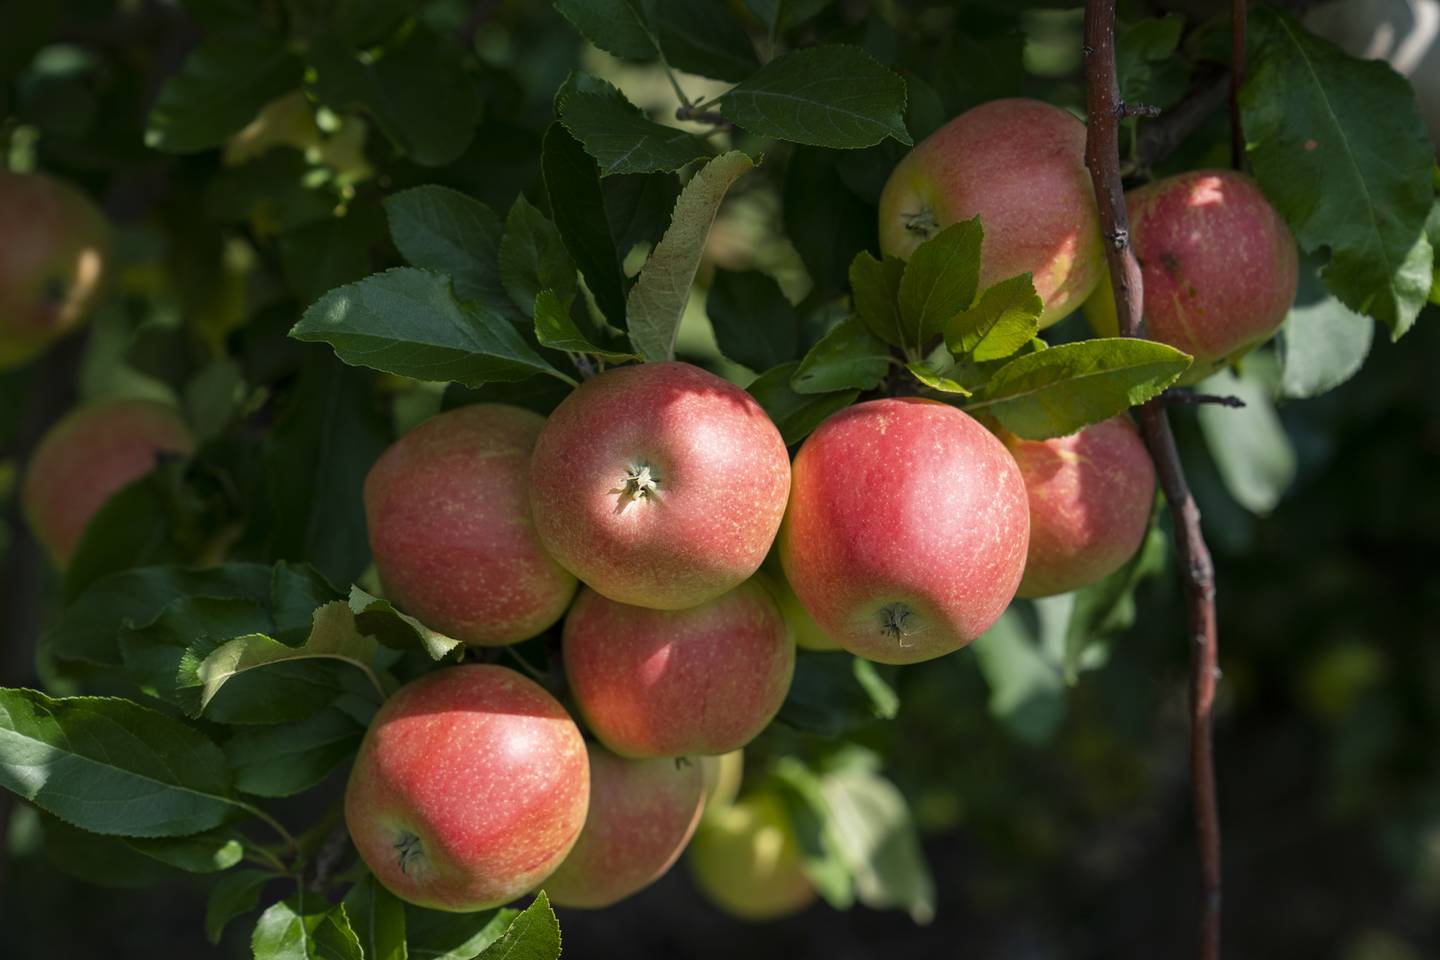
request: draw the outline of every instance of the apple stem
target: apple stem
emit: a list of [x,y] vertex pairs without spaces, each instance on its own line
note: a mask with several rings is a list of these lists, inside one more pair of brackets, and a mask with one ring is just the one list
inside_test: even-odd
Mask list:
[[631,466],[623,481],[623,492],[628,498],[636,500],[654,496],[658,488],[659,478],[654,476],[650,466],[645,464]]
[[905,646],[905,640],[912,633],[911,622],[915,617],[914,612],[905,604],[901,602],[895,602],[882,607],[880,611],[881,625],[881,631],[887,638],[898,641],[901,646]]
[[915,212],[902,214],[902,218],[906,231],[915,234],[920,241],[927,240],[937,232],[939,224],[934,212],[928,205]]
[[398,866],[402,874],[408,876],[408,870],[411,863],[424,857],[424,848],[417,834],[410,831],[401,831],[399,837],[393,845],[396,852]]

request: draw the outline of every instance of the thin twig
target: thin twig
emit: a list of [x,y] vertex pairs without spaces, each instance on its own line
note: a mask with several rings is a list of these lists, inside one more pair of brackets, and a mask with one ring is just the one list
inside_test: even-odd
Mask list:
[[314,857],[310,880],[310,886],[322,893],[326,892],[336,871],[350,846],[350,835],[345,821],[341,819],[331,831],[323,845]]
[[1247,405],[1244,400],[1237,396],[1231,395],[1219,395],[1199,393],[1185,388],[1171,388],[1162,393],[1157,399],[1167,404],[1188,405],[1202,405],[1206,404],[1217,405],[1233,408],[1243,408]]
[[1245,66],[1247,22],[1247,0],[1232,0],[1231,63],[1229,90],[1229,99],[1231,142],[1231,167],[1236,170],[1242,169],[1245,147],[1239,100],[1240,87],[1244,80]]
[[[1201,530],[1199,510],[1186,482],[1164,403],[1152,401],[1140,408],[1141,426],[1172,515],[1177,553],[1181,562],[1192,646],[1191,711],[1191,773],[1203,890],[1198,958],[1216,960],[1220,957],[1221,861],[1220,827],[1213,762],[1212,714],[1218,671],[1218,645],[1213,564]],[[1119,158],[1119,99],[1114,46],[1115,0],[1086,0],[1085,32],[1088,129],[1085,160],[1092,176],[1103,232],[1110,241],[1106,246],[1120,330],[1124,336],[1143,337],[1143,287],[1138,261],[1130,245]]]
[[731,127],[731,122],[719,112],[701,109],[697,105],[683,104],[676,109],[675,114],[676,119],[682,121],[689,121],[710,124],[719,129],[727,129]]

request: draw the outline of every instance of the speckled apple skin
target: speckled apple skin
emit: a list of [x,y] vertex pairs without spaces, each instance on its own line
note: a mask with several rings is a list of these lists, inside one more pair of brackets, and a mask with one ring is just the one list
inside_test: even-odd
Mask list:
[[790,686],[796,652],[781,612],[767,589],[749,580],[729,592],[702,605],[679,611],[664,611],[618,603],[583,588],[566,619],[562,644],[564,668],[579,711],[596,737],[614,752],[628,757],[669,757],[722,754],[740,748],[754,738],[777,712]]
[[957,116],[915,147],[893,170],[879,201],[881,250],[906,259],[928,234],[914,225],[916,215],[933,224],[933,232],[979,215],[984,233],[981,276],[982,287],[1028,271],[1044,304],[1040,327],[1051,326],[1081,305],[1100,279],[1105,265],[1097,210],[1089,174],[1084,165],[1085,125],[1068,112],[1041,101],[1018,98],[991,101]]
[[[593,589],[612,600],[660,609],[681,609],[703,603],[731,589],[756,571],[773,541],[783,513],[790,483],[790,464],[783,439],[760,406],[745,391],[693,365],[673,362],[619,367],[586,381],[563,401],[551,415],[536,446],[532,466],[532,503],[537,529],[551,555]],[[626,492],[626,474],[647,465],[658,482],[653,495],[636,498]]]
[[607,907],[645,888],[667,872],[683,851],[699,821],[704,805],[703,776],[699,758],[626,759],[618,756],[594,743],[588,744],[591,780],[589,813],[577,843],[559,869],[541,885],[557,906],[596,908]]
[[376,462],[365,480],[364,497],[369,539],[379,575],[389,599],[433,629],[472,645],[503,645],[531,638],[559,620],[578,586],[575,578],[546,553],[535,531],[529,505],[530,458],[545,419],[530,411],[502,404],[478,404],[452,410],[431,418],[393,444]]
[[[362,858],[383,886],[411,904],[466,913],[504,904],[535,888],[569,854],[585,822],[589,799],[589,768],[584,739],[564,708],[545,690],[516,672],[498,666],[473,664],[444,668],[422,676],[391,696],[374,718],[354,762],[345,797],[346,824]],[[412,852],[402,865],[401,850]]]
[[161,455],[186,456],[195,448],[195,440],[177,411],[167,405],[143,399],[117,399],[83,406],[67,415],[47,432],[34,451],[27,466],[22,489],[22,503],[30,528],[57,568],[63,568],[71,558],[88,523],[111,496],[153,469]]
[[1156,480],[1153,463],[1130,418],[1120,415],[1064,437],[1038,441],[1025,440],[1008,433],[1000,435],[1019,466],[1029,498],[1030,538],[1025,570],[1017,595],[1024,597],[1040,597],[1068,592],[1101,580],[1124,565],[1136,552],[1145,534],[1154,501]]
[[[1169,177],[1127,193],[1131,243],[1142,267],[1146,335],[1190,353],[1195,361],[1180,382],[1195,383],[1226,362],[1271,338],[1297,297],[1298,257],[1296,242],[1286,225],[1249,176],[1225,170],[1200,170]],[[1113,294],[1107,281],[1086,306],[1087,315],[1098,334],[1115,336],[1117,324]]]
[[[827,635],[852,653],[883,663],[911,663],[930,659],[966,646],[993,624],[1013,598],[1024,568],[1030,525],[1026,493],[1018,466],[1000,441],[972,417],[946,404],[915,398],[870,400],[832,415],[807,440],[796,457],[791,502],[779,537],[782,567],[797,596]],[[897,626],[896,609],[906,614]]]
[[770,920],[798,912],[816,899],[816,890],[805,874],[801,851],[780,798],[769,792],[755,792],[720,810],[706,814],[690,846],[688,860],[696,885],[704,895],[727,913],[752,921]]

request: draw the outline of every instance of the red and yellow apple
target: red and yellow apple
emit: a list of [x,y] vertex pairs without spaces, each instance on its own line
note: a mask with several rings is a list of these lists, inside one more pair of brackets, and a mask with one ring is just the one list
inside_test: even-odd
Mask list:
[[770,593],[752,580],[715,599],[685,610],[665,611],[619,603],[583,588],[565,621],[562,648],[564,667],[577,707],[595,736],[614,752],[631,757],[668,757],[722,754],[744,746],[764,728],[781,706],[792,679],[796,651],[782,615]]
[[570,394],[551,415],[536,445],[531,472],[531,498],[537,530],[549,553],[597,593],[623,603],[663,609],[689,608],[719,596],[754,574],[771,546],[783,512],[791,478],[785,442],[763,410],[744,390],[692,365],[673,362],[620,367],[590,379]]
[[153,469],[161,456],[186,456],[195,448],[195,440],[176,409],[156,401],[126,398],[99,402],[77,408],[49,429],[31,455],[23,480],[22,503],[30,528],[57,568],[63,568],[70,560],[88,523],[112,495]]
[[589,743],[590,787],[589,811],[578,841],[558,870],[541,885],[557,906],[598,908],[611,905],[649,886],[667,871],[679,857],[694,832],[704,805],[702,768],[697,761],[684,758],[624,759],[597,745]]
[[812,433],[796,456],[790,503],[779,538],[783,569],[798,598],[826,634],[852,653],[884,663],[910,663],[934,658],[965,646],[991,626],[1012,600],[1023,573],[1030,527],[1027,497],[1019,467],[1001,442],[972,417],[949,405],[916,398],[870,400],[838,412]]
[[586,820],[590,789],[589,763],[583,736],[563,707],[536,683],[513,671],[494,665],[469,664],[436,670],[406,685],[390,697],[373,719],[355,761],[345,793],[345,820],[358,852],[381,884],[406,902],[440,910],[472,912],[503,904],[535,888],[561,864],[574,846]]
[[883,253],[907,258],[920,243],[952,224],[979,216],[984,233],[980,279],[982,287],[1027,272],[1044,304],[1040,326],[1050,326],[1080,306],[1094,288],[1106,267],[1091,179],[1084,163],[1085,125],[1068,112],[1044,102],[1018,98],[991,101],[960,114],[915,147],[894,169],[879,199],[880,242]]
[[533,637],[560,619],[576,589],[576,579],[546,553],[535,531],[529,505],[530,457],[545,420],[531,411],[502,404],[476,404],[438,414],[396,441],[376,462],[365,480],[364,499],[370,543],[378,574],[389,599],[436,631],[474,645],[503,645]]
[[736,917],[757,921],[776,919],[800,911],[814,901],[816,892],[804,871],[801,852],[781,801],[769,791],[758,791],[741,797],[736,803],[705,815],[691,843],[688,860],[697,888],[717,906]]

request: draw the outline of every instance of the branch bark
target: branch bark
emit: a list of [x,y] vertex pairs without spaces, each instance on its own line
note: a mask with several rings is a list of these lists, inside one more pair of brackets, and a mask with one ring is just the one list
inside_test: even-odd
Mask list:
[[[1218,671],[1218,644],[1213,563],[1202,533],[1199,510],[1186,481],[1164,403],[1154,399],[1139,409],[1140,426],[1169,506],[1183,578],[1192,649],[1191,704],[1191,774],[1202,883],[1201,924],[1197,955],[1203,960],[1218,960],[1220,953],[1221,883],[1221,838],[1213,761],[1212,714]],[[1098,205],[1121,334],[1133,337],[1145,337],[1142,312],[1143,288],[1139,263],[1130,245],[1119,158],[1119,122],[1123,113],[1115,65],[1115,0],[1086,0],[1084,24],[1088,121],[1086,155]]]

